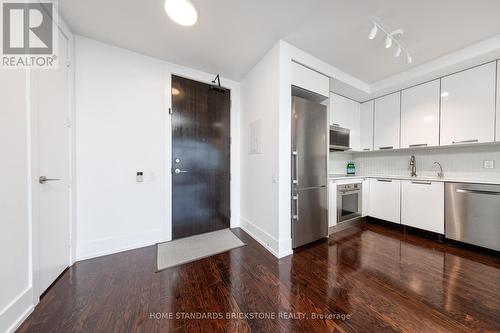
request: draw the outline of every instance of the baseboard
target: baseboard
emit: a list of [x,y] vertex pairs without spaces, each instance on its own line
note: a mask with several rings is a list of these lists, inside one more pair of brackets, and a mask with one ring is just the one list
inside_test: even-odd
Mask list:
[[17,330],[24,320],[30,315],[34,308],[33,301],[33,291],[31,287],[30,287],[25,290],[9,304],[5,308],[1,310],[0,315],[0,332],[5,332],[9,333]]
[[280,259],[279,252],[279,244],[278,240],[265,231],[248,220],[242,217],[240,217],[241,222],[239,227],[241,228],[254,239],[270,252],[276,257]]
[[166,239],[162,236],[164,232],[162,228],[141,233],[117,237],[101,239],[88,242],[83,242],[77,245],[77,261],[89,259],[121,252],[139,248],[153,245],[157,243],[166,241]]

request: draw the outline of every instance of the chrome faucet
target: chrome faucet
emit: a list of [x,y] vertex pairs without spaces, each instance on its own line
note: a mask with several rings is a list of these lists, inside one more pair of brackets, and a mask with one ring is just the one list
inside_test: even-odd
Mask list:
[[416,163],[416,159],[414,155],[412,155],[410,159],[409,165],[411,168],[411,177],[417,177]]
[[432,169],[435,165],[439,166],[440,171],[438,171],[438,174],[437,174],[439,178],[443,178],[443,170],[442,165],[438,162],[434,162],[432,166]]

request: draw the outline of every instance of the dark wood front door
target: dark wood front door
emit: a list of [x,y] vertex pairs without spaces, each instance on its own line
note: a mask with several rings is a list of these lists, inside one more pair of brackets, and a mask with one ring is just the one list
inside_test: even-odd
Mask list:
[[230,91],[211,86],[211,85],[172,75],[172,219],[172,238],[176,239],[193,235],[229,228],[230,222]]

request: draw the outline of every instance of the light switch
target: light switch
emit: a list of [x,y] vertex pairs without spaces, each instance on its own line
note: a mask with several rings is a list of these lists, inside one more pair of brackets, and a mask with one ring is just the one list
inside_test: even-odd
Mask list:
[[484,160],[484,164],[483,165],[484,169],[494,169],[495,167],[495,161],[493,160]]
[[143,172],[137,172],[136,175],[136,182],[138,183],[142,183],[144,181]]

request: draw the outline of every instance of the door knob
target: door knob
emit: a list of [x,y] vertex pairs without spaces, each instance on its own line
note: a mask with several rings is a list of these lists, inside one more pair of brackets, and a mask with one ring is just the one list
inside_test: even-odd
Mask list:
[[177,174],[183,173],[187,173],[189,171],[183,170],[181,170],[177,168],[173,171]]
[[50,179],[45,176],[40,176],[39,179],[39,183],[42,184],[43,184],[49,181],[60,181],[60,179]]

